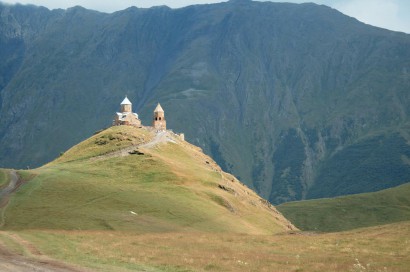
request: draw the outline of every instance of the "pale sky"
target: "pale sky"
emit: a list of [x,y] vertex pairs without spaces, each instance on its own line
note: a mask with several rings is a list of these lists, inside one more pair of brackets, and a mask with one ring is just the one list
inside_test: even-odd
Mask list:
[[[345,14],[356,18],[365,23],[392,30],[410,33],[410,0],[307,0],[303,1],[297,0],[280,1],[274,0],[270,0],[273,2],[290,2],[294,3],[311,2],[327,5],[340,11]],[[69,0],[65,1],[47,0],[21,0],[17,1],[7,0],[0,0],[6,3],[11,3],[32,4],[46,7],[50,9],[61,8],[65,9],[74,6],[79,5],[86,8],[106,12],[110,12],[122,10],[128,7],[133,6],[144,8],[161,5],[166,5],[172,8],[180,8],[188,5],[209,3],[226,2],[221,0]]]

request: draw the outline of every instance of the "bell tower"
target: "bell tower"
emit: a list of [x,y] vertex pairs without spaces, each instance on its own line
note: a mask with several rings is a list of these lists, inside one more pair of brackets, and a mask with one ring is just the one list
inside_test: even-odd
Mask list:
[[166,130],[166,122],[165,118],[164,111],[159,103],[158,104],[154,111],[153,121],[152,125],[155,129],[160,130]]
[[121,112],[126,113],[131,113],[132,111],[132,104],[128,98],[127,99],[127,95],[122,102],[121,105]]

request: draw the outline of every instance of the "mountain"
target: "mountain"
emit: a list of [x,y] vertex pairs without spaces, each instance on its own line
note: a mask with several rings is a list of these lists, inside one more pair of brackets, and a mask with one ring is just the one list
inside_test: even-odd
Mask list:
[[145,233],[154,232],[186,232],[191,231],[269,234],[295,229],[276,209],[229,174],[223,172],[211,158],[202,153],[200,149],[180,139],[174,134],[164,131],[156,134],[153,130],[123,126],[114,126],[101,132],[70,149],[56,160],[38,169],[21,171],[21,177],[28,182],[20,188],[2,212],[2,230],[28,230],[35,229],[62,230],[104,230],[129,231]]
[[277,209],[295,224],[300,230],[330,232],[341,231],[406,221],[410,221],[410,183],[408,183],[397,187],[376,192],[344,196],[335,198],[311,200],[285,203],[277,206]]
[[410,94],[410,36],[366,25],[335,10],[322,5],[240,1],[229,2],[172,9],[164,6],[147,9],[131,8],[110,14],[96,12],[79,7],[51,11],[40,7],[16,5],[0,5],[0,166],[5,167],[35,167],[52,160],[75,143],[102,128],[109,126],[119,103],[125,94],[131,99],[144,124],[149,124],[155,104],[160,101],[167,115],[168,127],[185,132],[187,139],[212,156],[225,171],[232,173],[272,203],[375,191],[410,182],[410,128],[409,124]]

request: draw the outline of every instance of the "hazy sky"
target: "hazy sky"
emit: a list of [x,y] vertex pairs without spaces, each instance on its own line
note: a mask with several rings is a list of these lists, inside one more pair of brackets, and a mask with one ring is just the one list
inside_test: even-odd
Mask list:
[[[354,17],[363,22],[388,29],[410,33],[410,0],[308,0],[304,1],[294,0],[284,1],[270,0],[273,2],[291,2],[295,3],[312,2],[319,4],[323,4],[337,9],[347,15]],[[7,0],[0,0],[7,3],[18,3],[27,4],[27,3],[44,6],[51,9],[58,8],[66,8],[79,5],[89,9],[93,9],[105,12],[111,12],[124,9],[131,6],[144,7],[148,7],[162,5],[166,5],[173,8],[177,8],[193,4],[216,3],[225,1],[219,0],[68,0],[64,1],[50,0],[21,0],[17,1]]]

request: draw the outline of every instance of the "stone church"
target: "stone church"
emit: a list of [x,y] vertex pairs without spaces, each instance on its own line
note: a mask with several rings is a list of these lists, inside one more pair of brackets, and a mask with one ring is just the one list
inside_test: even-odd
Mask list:
[[125,97],[121,104],[121,111],[116,113],[115,118],[113,122],[113,125],[128,125],[137,127],[141,127],[141,121],[137,113],[133,113],[132,110],[132,104],[129,99]]

